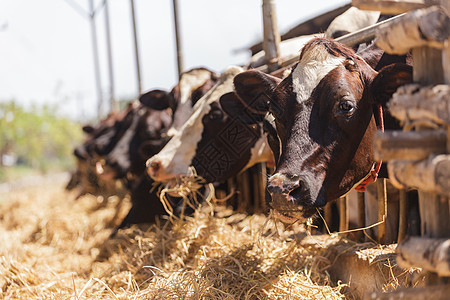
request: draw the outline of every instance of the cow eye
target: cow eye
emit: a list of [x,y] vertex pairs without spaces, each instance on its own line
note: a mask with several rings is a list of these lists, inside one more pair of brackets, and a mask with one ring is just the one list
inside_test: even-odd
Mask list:
[[346,114],[352,113],[354,111],[355,107],[355,103],[352,101],[348,100],[344,100],[339,103],[339,113]]
[[223,114],[222,110],[218,109],[214,109],[208,114],[210,115],[208,115],[211,120],[218,120],[222,119],[223,115]]

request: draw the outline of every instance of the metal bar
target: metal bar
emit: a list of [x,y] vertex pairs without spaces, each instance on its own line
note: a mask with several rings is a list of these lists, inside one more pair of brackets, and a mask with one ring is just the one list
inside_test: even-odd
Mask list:
[[175,33],[176,45],[177,59],[178,77],[181,78],[181,75],[183,71],[183,63],[182,50],[180,38],[180,33],[178,19],[178,9],[177,0],[173,0],[173,11],[174,21]]
[[107,0],[104,5],[105,21],[106,38],[107,50],[108,70],[109,76],[109,83],[110,101],[111,111],[117,111],[118,109],[114,94],[115,94],[114,83],[114,74],[112,56],[111,36],[110,32],[109,9],[109,5]]
[[98,44],[98,40],[96,27],[95,22],[95,14],[93,13],[94,7],[94,0],[89,0],[90,19],[89,20],[91,29],[92,43],[93,52],[94,68],[94,73],[96,89],[97,99],[97,115],[99,119],[101,116],[101,110],[103,102],[103,99],[101,85],[101,76],[99,63]]
[[138,40],[137,34],[136,23],[135,9],[134,0],[130,0],[132,17],[133,34],[134,40],[135,53],[136,67],[136,72],[138,87],[138,95],[140,96],[142,92],[141,74],[140,67],[139,53]]

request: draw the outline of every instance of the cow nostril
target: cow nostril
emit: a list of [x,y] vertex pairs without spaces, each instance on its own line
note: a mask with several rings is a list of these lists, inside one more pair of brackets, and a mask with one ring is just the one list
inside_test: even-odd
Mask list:
[[148,167],[152,173],[156,173],[160,168],[160,163],[158,161],[155,161],[151,162],[148,166]]
[[272,194],[277,191],[281,191],[281,188],[277,186],[269,184],[268,186],[267,184],[267,191]]

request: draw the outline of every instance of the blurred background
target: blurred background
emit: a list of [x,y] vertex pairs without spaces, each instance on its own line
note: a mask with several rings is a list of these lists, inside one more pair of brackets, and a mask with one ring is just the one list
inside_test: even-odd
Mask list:
[[[108,114],[114,101],[122,107],[141,93],[156,88],[169,90],[177,83],[178,75],[174,15],[174,1],[164,0],[1,0],[0,8],[0,183],[26,175],[68,170],[74,166],[72,149],[83,140],[82,124],[93,124]],[[251,57],[250,46],[261,41],[263,37],[261,0],[234,0],[222,1],[200,0],[179,0],[177,5],[179,40],[182,51],[184,71],[201,65],[219,73],[230,65],[245,65]],[[296,0],[280,0],[275,2],[279,30],[281,35],[297,24],[349,2],[341,0],[302,1]],[[134,32],[136,36],[139,63],[140,85],[138,81]],[[134,8],[135,32],[133,28],[132,4]]]

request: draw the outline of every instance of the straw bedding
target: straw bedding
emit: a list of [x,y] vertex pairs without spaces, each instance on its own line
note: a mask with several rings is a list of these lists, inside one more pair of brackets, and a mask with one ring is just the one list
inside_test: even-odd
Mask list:
[[194,215],[170,222],[163,219],[158,224],[150,226],[134,226],[121,232],[113,239],[108,238],[114,224],[113,215],[123,216],[131,204],[126,200],[121,202],[113,197],[102,203],[93,196],[85,196],[74,202],[74,195],[63,191],[63,183],[52,182],[38,187],[30,187],[0,195],[0,299],[341,299],[350,296],[343,293],[343,285],[332,284],[327,270],[333,258],[326,255],[326,249],[302,243],[310,234],[303,226],[297,225],[286,228],[262,215],[237,214],[221,206],[217,206],[213,209],[207,205],[197,210]]

